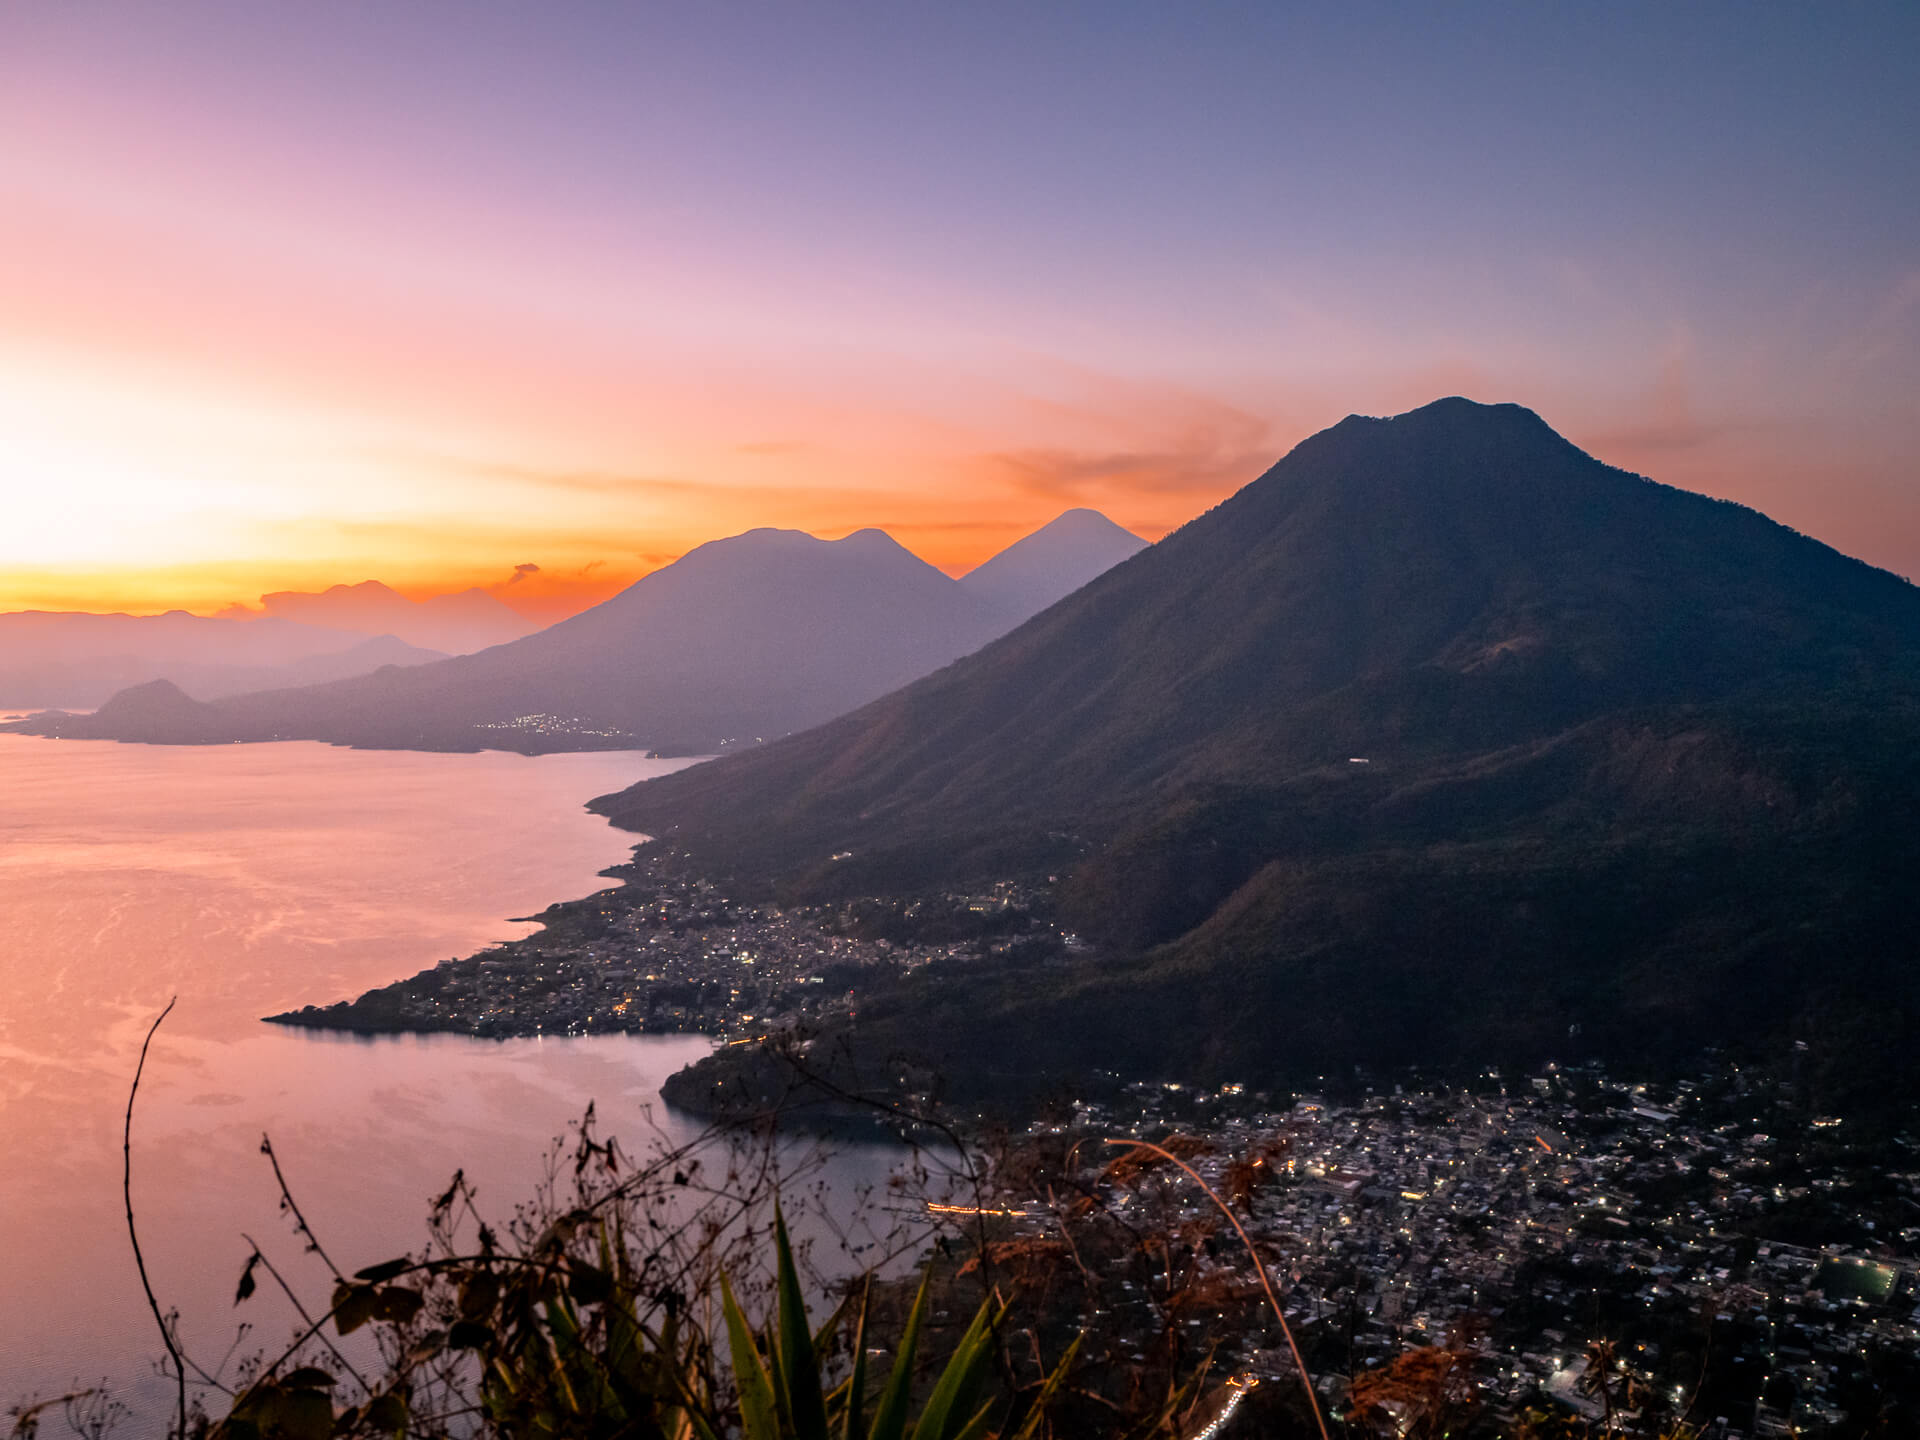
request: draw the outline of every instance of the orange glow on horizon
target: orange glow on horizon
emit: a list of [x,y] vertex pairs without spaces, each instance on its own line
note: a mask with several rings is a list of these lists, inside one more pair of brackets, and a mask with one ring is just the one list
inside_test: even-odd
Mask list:
[[1235,367],[1204,382],[1092,365],[1013,341],[925,340],[881,303],[852,316],[783,283],[778,267],[749,279],[686,271],[705,308],[689,308],[646,256],[529,268],[484,247],[451,257],[427,244],[376,244],[364,218],[299,224],[254,202],[214,226],[193,203],[207,176],[176,176],[176,190],[53,170],[0,145],[0,189],[11,206],[0,247],[0,482],[9,521],[0,532],[0,608],[216,612],[271,592],[377,579],[414,598],[479,586],[543,624],[578,611],[707,541],[766,525],[832,537],[878,526],[934,566],[957,576],[1073,505],[1090,507],[1154,540],[1258,476],[1295,442],[1351,411],[1392,414],[1449,393],[1525,403],[1604,461],[1747,503],[1878,564],[1920,553],[1920,513],[1900,499],[1898,444],[1851,454],[1817,425],[1741,419],[1736,405],[1689,382],[1699,363],[1684,331],[1660,341],[1637,384],[1541,370],[1538,354],[1506,341],[1425,352],[1379,330],[1315,317],[1291,362]]
[[[415,598],[479,585],[539,620],[577,610],[705,542],[764,525],[834,537],[871,525],[953,574],[1077,505],[1154,540],[1255,478],[1300,439],[1353,413],[1394,414],[1449,394],[1525,404],[1600,460],[1749,505],[1874,564],[1920,573],[1920,414],[1910,402],[1920,351],[1920,271],[1906,247],[1901,129],[1834,129],[1862,94],[1909,106],[1900,45],[1866,41],[1812,87],[1799,45],[1780,46],[1793,104],[1755,68],[1729,104],[1626,141],[1578,108],[1457,107],[1459,26],[1354,31],[1354,43],[1268,44],[1292,19],[1193,28],[1208,63],[1184,64],[1145,27],[1098,64],[1075,25],[995,23],[1022,43],[973,48],[932,13],[891,26],[764,23],[599,6],[564,18],[431,3],[398,7],[123,6],[27,6],[0,60],[0,607],[217,611],[271,592],[377,579]],[[1543,73],[1523,26],[1472,52],[1492,94],[1520,97]],[[1616,59],[1685,78],[1690,50],[1634,40]],[[1677,181],[1679,140],[1713,149],[1715,185]],[[1382,91],[1381,48],[1403,47],[1408,72]],[[1221,84],[1297,62],[1293,83]],[[1324,125],[1358,94],[1365,123]],[[1135,63],[1166,86],[1115,83]],[[1608,116],[1618,88],[1587,75]],[[1683,110],[1687,85],[1648,84]]]

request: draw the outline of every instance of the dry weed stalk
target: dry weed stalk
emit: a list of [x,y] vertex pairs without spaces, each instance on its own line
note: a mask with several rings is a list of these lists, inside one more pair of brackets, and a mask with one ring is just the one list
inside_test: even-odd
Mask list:
[[1151,1151],[1179,1168],[1196,1183],[1232,1225],[1252,1259],[1262,1288],[1280,1326],[1297,1369],[1321,1440],[1331,1440],[1311,1377],[1258,1251],[1237,1216],[1197,1171],[1169,1149],[1152,1142],[1129,1138],[1107,1138],[1104,1143],[1111,1146],[1130,1146]]

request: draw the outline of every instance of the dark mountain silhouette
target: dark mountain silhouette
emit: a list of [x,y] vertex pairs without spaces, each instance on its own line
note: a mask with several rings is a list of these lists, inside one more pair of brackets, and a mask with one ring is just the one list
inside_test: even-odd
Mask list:
[[[600,605],[525,639],[418,668],[382,670],[344,682],[239,696],[190,711],[147,688],[91,717],[39,717],[16,728],[68,736],[193,743],[302,738],[387,748],[548,750],[635,747],[685,755],[748,746],[815,725],[952,661],[1009,628],[1008,617],[874,529],[829,542],[799,532],[763,529],[704,545]],[[1060,564],[1083,569],[1085,550],[1069,546]]]
[[966,574],[960,582],[965,590],[1017,623],[1032,617],[1147,546],[1147,542],[1091,509],[1078,508],[1067,511]]
[[987,1068],[1071,1076],[1093,1065],[1249,1079],[1359,1063],[1535,1057],[1590,1048],[1691,1054],[1702,1041],[1812,1039],[1851,1065],[1916,1004],[1908,899],[1920,844],[1903,818],[1919,798],[1920,590],[1742,508],[1661,486],[1594,461],[1524,409],[1449,399],[1392,419],[1351,418],[1307,441],[1233,498],[968,659],[814,731],[596,801],[619,824],[668,837],[711,865],[810,898],[953,887],[1000,875],[1048,876],[1064,921],[1103,944],[1102,959],[1056,971],[925,977],[861,1006],[866,1044],[917,1048],[956,1078],[984,1085]]
[[88,718],[115,729],[117,739],[174,744],[181,735],[204,729],[211,735],[208,705],[189,696],[170,680],[158,679],[126,689],[112,697]]
[[281,619],[210,618],[177,611],[151,616],[28,611],[0,614],[0,707],[97,707],[116,691],[164,677],[201,699],[366,674],[386,664],[412,665],[445,657],[436,652],[417,649],[388,636],[370,639],[350,630],[328,629]]

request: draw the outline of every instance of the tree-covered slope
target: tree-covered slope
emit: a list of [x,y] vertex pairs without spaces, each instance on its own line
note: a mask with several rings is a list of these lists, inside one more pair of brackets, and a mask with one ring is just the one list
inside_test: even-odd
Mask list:
[[750,878],[811,895],[952,885],[999,872],[1048,876],[1064,922],[1100,944],[1095,958],[1036,972],[1016,965],[918,979],[861,1007],[866,1043],[913,1050],[956,1077],[1189,1067],[1228,1079],[1302,1075],[1345,1064],[1659,1050],[1822,1035],[1829,1054],[1867,1074],[1883,1027],[1915,1009],[1910,918],[1920,852],[1906,819],[1918,804],[1920,591],[1745,509],[1650,483],[1589,458],[1522,409],[1448,400],[1390,420],[1351,419],[1309,440],[1229,501],[977,654],[816,731],[606,797],[607,813]]
[[1273,783],[1357,757],[1403,776],[1450,757],[1498,751],[1630,707],[1905,683],[1920,656],[1920,590],[1746,510],[1643,480],[1594,461],[1521,408],[1447,400],[1387,421],[1353,417],[1311,438],[1234,497],[976,654],[838,721],[764,750],[643,784],[603,803],[617,822],[648,830],[672,825],[685,842],[770,863],[804,864],[817,852],[884,848],[925,837],[1136,814],[1145,796],[1200,782]]

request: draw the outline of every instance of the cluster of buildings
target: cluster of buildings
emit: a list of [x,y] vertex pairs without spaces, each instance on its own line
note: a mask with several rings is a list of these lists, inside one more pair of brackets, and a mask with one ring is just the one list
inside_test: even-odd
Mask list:
[[[1595,1420],[1626,1413],[1653,1428],[1680,1418],[1727,1439],[1851,1433],[1873,1419],[1920,1420],[1920,1295],[1913,1282],[1920,1231],[1920,1155],[1908,1136],[1851,1137],[1836,1119],[1802,1113],[1784,1088],[1726,1065],[1664,1087],[1617,1081],[1593,1065],[1505,1083],[1491,1075],[1471,1091],[1376,1094],[1338,1104],[1310,1096],[1281,1105],[1235,1088],[1198,1095],[1180,1086],[1132,1086],[1121,1105],[1079,1105],[1060,1137],[1159,1136],[1222,1193],[1236,1192],[1296,1335],[1332,1405],[1357,1377],[1424,1346],[1457,1351],[1484,1411],[1505,1424],[1537,1408]],[[1108,1322],[1138,1345],[1171,1322],[1182,1296],[1216,1275],[1250,1274],[1244,1248],[1223,1245],[1214,1205],[1186,1176],[1163,1164],[1136,1175],[1089,1168],[1112,1157],[1113,1147],[1076,1143],[1065,1170],[1039,1169],[998,1200],[1011,1241],[1040,1242],[1105,1215],[1124,1216],[1174,1237],[1209,1226],[1207,1247],[1167,1259],[1164,1285],[1115,1250]],[[1253,1292],[1242,1284],[1226,1330],[1204,1334],[1239,1366],[1286,1370]]]
[[624,729],[599,726],[584,718],[541,713],[533,713],[495,722],[475,722],[472,728],[477,730],[503,732],[521,735],[565,737],[569,738],[588,737],[637,744],[632,733]]
[[[1725,1440],[1854,1433],[1872,1416],[1920,1434],[1920,1153],[1905,1134],[1858,1134],[1837,1118],[1807,1112],[1794,1085],[1719,1062],[1688,1079],[1642,1084],[1587,1064],[1519,1078],[1488,1073],[1466,1090],[1390,1085],[1341,1099],[1123,1082],[1115,1076],[1027,1141],[1074,1159],[1064,1167],[1014,1167],[991,1207],[999,1243],[1011,1254],[1074,1259],[1104,1290],[1098,1308],[1113,1356],[1137,1358],[1152,1336],[1175,1333],[1251,1373],[1286,1371],[1243,1251],[1222,1239],[1209,1198],[1169,1166],[1129,1176],[1109,1170],[1111,1136],[1177,1137],[1194,1168],[1219,1190],[1234,1192],[1314,1373],[1336,1408],[1355,1379],[1424,1347],[1461,1355],[1482,1413],[1504,1426],[1540,1408],[1592,1423],[1638,1416],[1648,1433],[1679,1419]],[[448,1030],[486,1036],[695,1031],[736,1039],[856,1014],[865,989],[898,972],[1028,946],[1072,947],[1030,917],[1035,898],[1005,884],[984,893],[791,910],[740,903],[667,851],[647,846],[620,872],[627,886],[549,910],[539,933],[436,968],[347,1004],[275,1017],[291,1023],[364,1030]],[[1133,1255],[1072,1242],[1072,1226],[1151,1213],[1170,1237],[1160,1280]],[[1193,1294],[1234,1298],[1194,1307]]]
[[[843,1016],[856,1008],[864,985],[880,972],[903,973],[940,959],[964,959],[1006,941],[995,934],[1025,920],[1021,892],[1007,884],[980,895],[945,896],[911,903],[938,905],[951,914],[943,927],[877,904],[791,910],[737,903],[719,886],[649,845],[632,864],[611,871],[629,880],[627,886],[550,908],[537,933],[436,967],[346,1003],[271,1017],[284,1023],[370,1032],[449,1031],[487,1037],[688,1032],[735,1039],[761,1033],[775,1017],[787,1025]],[[949,940],[888,939],[886,931],[917,936],[931,928],[954,936]]]

